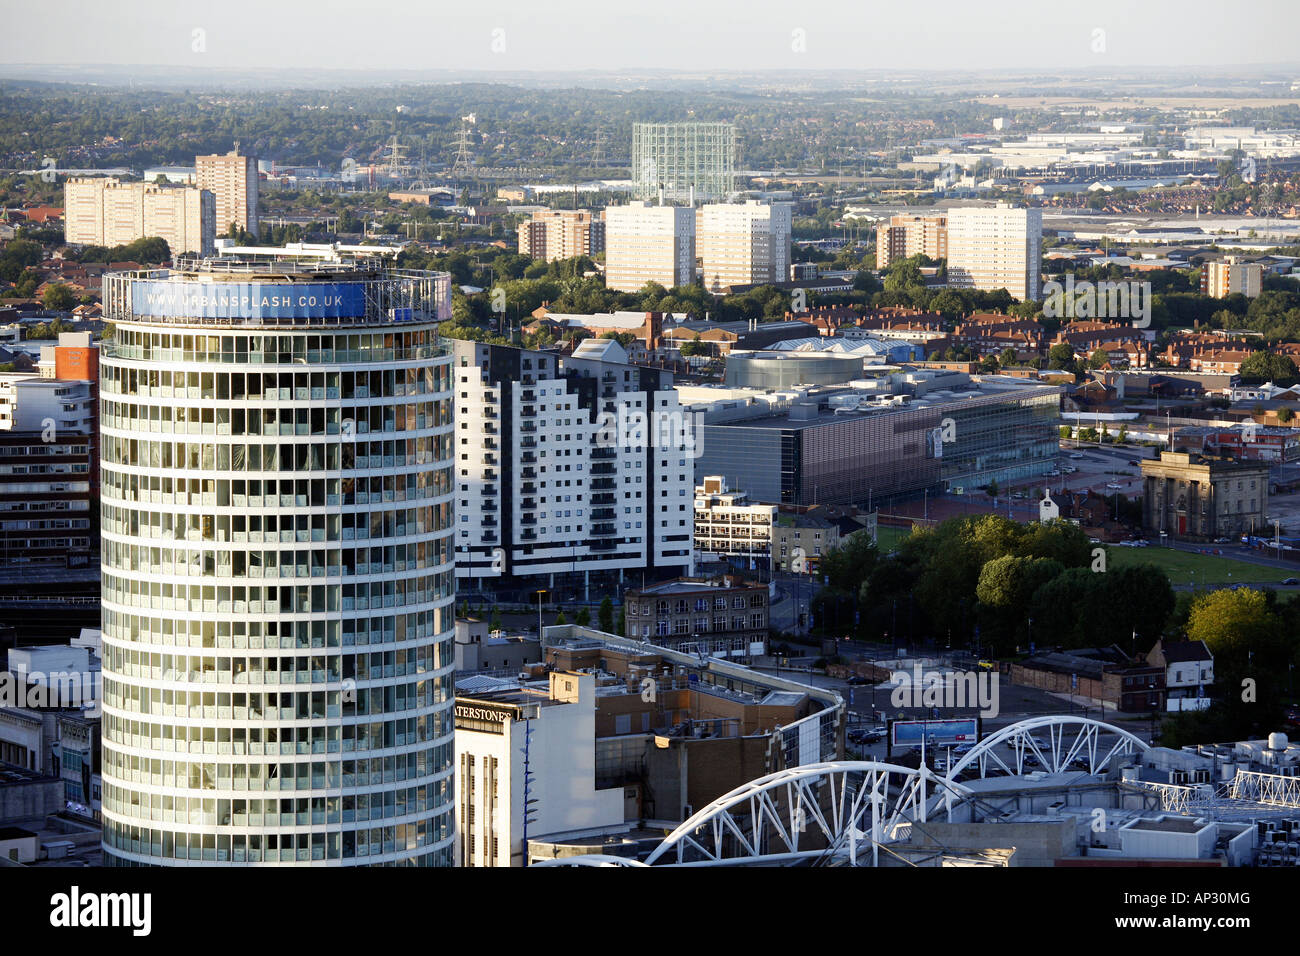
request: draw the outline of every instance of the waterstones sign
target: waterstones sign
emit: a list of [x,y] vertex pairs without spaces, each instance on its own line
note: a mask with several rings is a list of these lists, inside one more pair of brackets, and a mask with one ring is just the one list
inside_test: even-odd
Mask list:
[[360,283],[206,283],[202,284],[144,280],[132,283],[132,310],[135,315],[173,318],[248,319],[342,318],[363,316],[365,311],[364,286]]

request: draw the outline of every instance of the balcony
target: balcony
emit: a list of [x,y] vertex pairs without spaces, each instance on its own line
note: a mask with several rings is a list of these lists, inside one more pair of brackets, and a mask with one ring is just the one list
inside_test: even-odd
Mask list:
[[482,457],[482,462],[484,465],[495,466],[499,464],[498,458],[495,453],[487,452]]
[[521,416],[526,417],[532,417],[536,415],[536,409],[534,405],[522,405],[520,411]]
[[616,480],[612,477],[597,477],[591,479],[589,486],[592,490],[613,489],[616,487]]
[[535,422],[522,422],[520,425],[520,431],[523,433],[535,433],[537,430],[537,426]]
[[482,527],[496,527],[498,523],[496,517],[492,515],[486,515],[481,520]]
[[498,510],[498,505],[496,501],[492,500],[485,500],[482,505],[482,506],[485,511],[494,512]]
[[610,462],[596,462],[591,465],[591,475],[613,475],[616,471],[616,467],[614,463]]
[[591,495],[590,501],[594,505],[615,504],[617,499],[616,495],[609,493],[600,493]]
[[538,459],[535,452],[527,451],[521,454],[520,459],[522,463],[526,465],[531,464],[536,464]]
[[527,541],[536,541],[538,536],[534,530],[525,530],[520,536],[520,540]]
[[611,507],[592,508],[591,514],[592,520],[613,520],[616,516],[616,509]]
[[483,473],[483,479],[490,481],[495,481],[498,477],[498,476],[494,468],[486,468]]
[[536,493],[536,485],[532,482],[523,482],[520,487],[520,492],[525,495],[532,495]]
[[531,403],[536,401],[536,394],[534,390],[530,389],[524,389],[521,393],[521,401],[527,403]]
[[616,533],[616,525],[612,522],[604,522],[602,523],[596,523],[591,526],[591,534],[598,536],[608,536]]
[[613,550],[620,543],[617,539],[609,538],[591,540],[587,544],[588,548],[593,551],[600,551]]
[[534,515],[526,514],[520,518],[520,523],[525,526],[535,526],[537,523],[537,519]]
[[537,474],[535,469],[531,467],[526,467],[521,470],[521,478],[532,480],[537,478]]
[[530,497],[524,497],[521,501],[521,509],[530,510],[537,508],[537,502],[536,498]]
[[594,460],[607,460],[616,458],[617,454],[617,448],[610,446],[596,446],[590,450],[590,457]]
[[521,439],[520,444],[522,448],[536,448],[538,443],[536,439],[531,437],[525,437]]

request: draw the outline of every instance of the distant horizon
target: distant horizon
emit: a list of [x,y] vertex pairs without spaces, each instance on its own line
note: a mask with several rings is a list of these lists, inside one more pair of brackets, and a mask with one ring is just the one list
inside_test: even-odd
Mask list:
[[[632,88],[640,81],[697,85],[717,80],[716,93],[739,87],[756,88],[801,85],[820,78],[834,80],[844,85],[860,80],[891,87],[922,88],[928,80],[949,84],[962,78],[1010,84],[1054,79],[1093,85],[1099,93],[1144,82],[1157,87],[1163,81],[1176,81],[1186,89],[1162,89],[1160,95],[1186,97],[1211,94],[1230,88],[1233,96],[1300,100],[1290,83],[1300,83],[1300,59],[1293,63],[1247,63],[1210,66],[1136,65],[1103,70],[1088,67],[1050,68],[1033,66],[909,69],[866,67],[775,68],[762,70],[735,68],[642,67],[561,69],[547,68],[443,68],[380,69],[356,67],[284,66],[208,66],[149,63],[11,63],[0,65],[0,83],[39,83],[127,88],[140,82],[162,86],[235,84],[263,89],[322,86],[435,85],[463,83],[572,85],[598,82]],[[1086,97],[1089,93],[1075,90],[1052,91],[1035,82],[1032,89],[1044,96]],[[1243,89],[1230,83],[1267,80],[1274,85]]]

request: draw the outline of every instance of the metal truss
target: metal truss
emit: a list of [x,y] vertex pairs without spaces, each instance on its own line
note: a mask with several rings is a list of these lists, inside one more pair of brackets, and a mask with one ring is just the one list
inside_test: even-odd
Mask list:
[[1262,804],[1291,808],[1300,808],[1300,778],[1249,771],[1238,770],[1232,780],[1230,792],[1233,799],[1251,801]]
[[643,867],[647,865],[636,859],[608,855],[594,854],[586,854],[569,857],[562,857],[534,862],[530,867]]
[[946,798],[949,815],[955,801],[969,798],[970,790],[935,775],[929,768],[912,769],[871,760],[810,764],[779,771],[740,786],[697,811],[673,831],[646,859],[647,864],[687,865],[722,865],[823,864],[878,865],[880,849],[907,836],[913,824],[927,820],[927,788]]
[[[1027,719],[1008,726],[985,738],[948,769],[947,779],[952,782],[958,774],[970,767],[977,766],[980,777],[986,777],[991,769],[997,768],[1009,775],[1022,776],[1028,768],[1055,774],[1076,768],[1095,774],[1105,769],[1113,758],[1132,755],[1150,749],[1148,744],[1127,731],[1094,719],[1067,715],[1055,715]],[[1046,732],[1046,741],[1038,739],[1035,732]],[[1037,763],[1036,767],[1026,763],[1029,756]]]
[[1189,815],[1202,808],[1209,809],[1213,803],[1213,791],[1206,787],[1195,787],[1147,781],[1133,781],[1134,785],[1154,793],[1159,799],[1161,811]]

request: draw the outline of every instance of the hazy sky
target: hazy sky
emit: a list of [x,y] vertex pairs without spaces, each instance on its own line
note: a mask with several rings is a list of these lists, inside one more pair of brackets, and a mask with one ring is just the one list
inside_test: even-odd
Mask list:
[[691,70],[877,68],[911,69],[1094,68],[1099,71],[1136,66],[1203,66],[1297,62],[1296,0],[1095,0],[1076,4],[1052,0],[994,0],[982,2],[843,0],[658,0],[639,4],[620,0],[379,0],[221,0],[217,2],[122,0],[3,0],[5,30],[0,35],[0,64],[162,65],[223,68],[280,67],[489,70],[664,69]]

